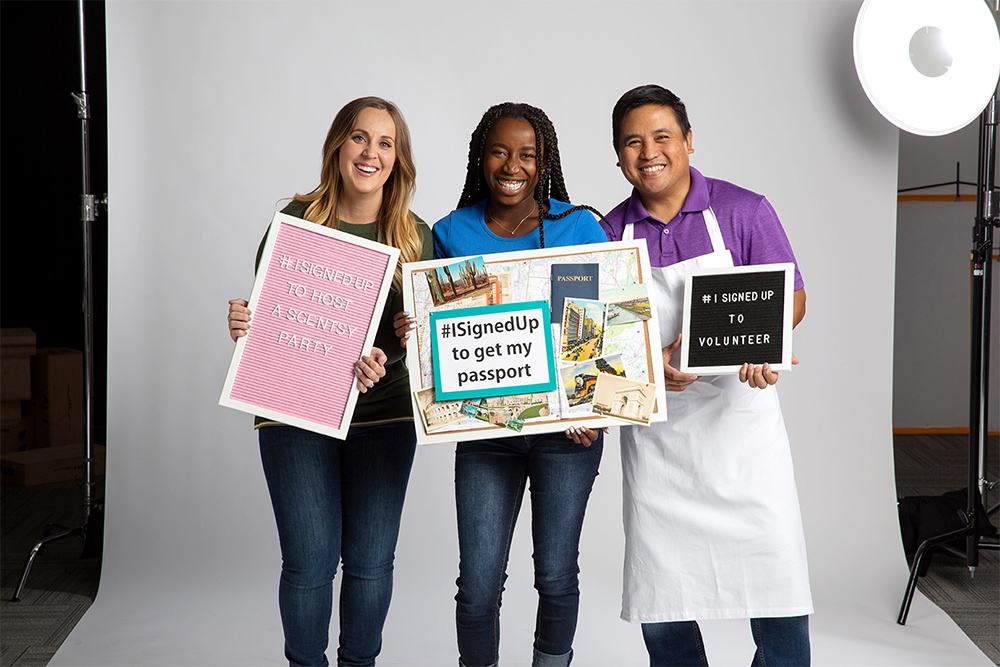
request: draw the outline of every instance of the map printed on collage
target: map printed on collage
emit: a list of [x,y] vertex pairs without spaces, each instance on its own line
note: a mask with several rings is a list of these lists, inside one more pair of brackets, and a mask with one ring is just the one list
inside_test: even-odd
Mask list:
[[[571,254],[520,258],[537,251],[490,256],[435,261],[405,265],[405,298],[410,299],[417,326],[408,345],[408,357],[412,360],[415,348],[419,371],[411,367],[411,387],[419,377],[419,388],[414,391],[414,404],[426,434],[450,433],[451,439],[461,439],[464,432],[477,437],[490,437],[478,432],[488,428],[519,432],[530,426],[550,426],[538,432],[563,430],[567,425],[559,421],[605,418],[648,424],[656,402],[655,380],[662,386],[662,365],[658,370],[653,361],[660,361],[659,341],[643,276],[639,247],[618,243],[598,245],[603,249],[588,253],[589,246],[576,247]],[[447,310],[528,302],[549,301],[553,312],[551,331],[558,387],[554,391],[446,401],[435,400],[430,313]],[[598,402],[594,397],[607,376],[620,381]]]

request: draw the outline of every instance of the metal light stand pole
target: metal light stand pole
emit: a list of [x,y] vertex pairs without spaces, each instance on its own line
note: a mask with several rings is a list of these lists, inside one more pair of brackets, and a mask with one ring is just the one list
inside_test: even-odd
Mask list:
[[970,395],[969,470],[967,516],[970,522],[970,533],[966,538],[967,564],[973,577],[978,563],[978,553],[981,548],[999,549],[997,544],[979,542],[979,513],[976,508],[976,500],[981,500],[985,506],[988,483],[986,478],[989,390],[993,233],[994,227],[1000,226],[1000,194],[995,187],[996,165],[996,135],[998,119],[998,94],[995,90],[992,100],[981,116],[977,199],[979,210],[973,233],[972,265],[973,277]]
[[89,101],[87,92],[86,73],[85,28],[83,0],[78,0],[80,37],[81,93],[72,95],[78,107],[77,115],[81,122],[82,148],[82,175],[81,218],[83,223],[84,245],[84,283],[83,308],[85,323],[84,376],[84,479],[82,483],[82,512],[81,523],[74,528],[51,524],[62,532],[45,537],[34,546],[28,556],[12,601],[19,601],[35,558],[45,545],[69,537],[77,537],[85,541],[95,502],[93,473],[92,414],[92,398],[94,381],[93,362],[94,343],[92,314],[93,298],[92,280],[93,272],[93,224],[96,218],[97,199],[90,191]]
[[1000,549],[997,543],[980,541],[977,500],[985,499],[988,484],[986,480],[986,446],[988,415],[990,328],[991,320],[991,291],[993,228],[1000,225],[1000,202],[995,184],[998,96],[996,91],[981,116],[977,195],[977,215],[973,229],[972,268],[972,302],[969,445],[969,473],[964,527],[924,541],[917,550],[910,571],[909,579],[897,622],[904,626],[924,560],[931,549],[965,536],[966,540],[965,556],[971,577],[975,575],[980,549]]

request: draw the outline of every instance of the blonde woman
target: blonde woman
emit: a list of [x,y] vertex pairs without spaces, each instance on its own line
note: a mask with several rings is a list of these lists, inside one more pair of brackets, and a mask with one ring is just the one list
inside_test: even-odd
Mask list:
[[[373,665],[381,647],[381,635],[391,596],[393,562],[405,492],[415,449],[415,434],[402,348],[394,333],[393,314],[402,310],[401,267],[397,265],[393,285],[380,320],[372,352],[354,365],[360,392],[348,438],[339,440],[257,417],[256,423],[263,466],[277,525],[282,556],[279,607],[285,638],[285,655],[292,666],[329,665],[326,652],[332,609],[332,580],[342,560],[338,665]],[[408,209],[416,182],[408,129],[401,113],[391,102],[369,96],[348,103],[335,117],[324,144],[320,185],[308,194],[295,196],[281,212],[401,249],[400,262],[430,259],[433,250],[430,229]],[[230,300],[229,331],[234,341],[248,332],[251,314],[244,299]]]

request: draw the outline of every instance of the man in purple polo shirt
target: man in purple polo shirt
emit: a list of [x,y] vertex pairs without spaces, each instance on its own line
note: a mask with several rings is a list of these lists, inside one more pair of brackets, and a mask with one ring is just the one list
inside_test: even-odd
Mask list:
[[[684,276],[689,270],[796,261],[773,206],[762,196],[724,181],[707,178],[689,165],[693,137],[685,106],[675,94],[654,84],[627,91],[616,104],[612,116],[614,145],[623,175],[634,187],[631,196],[609,213],[604,228],[610,240],[646,239],[652,265],[665,373],[668,421],[647,427],[625,426],[621,428],[626,546],[622,619],[640,623],[652,665],[707,665],[698,619],[749,618],[757,647],[752,665],[809,665],[810,659],[808,616],[812,611],[804,540],[787,436],[775,386],[777,375],[768,365],[744,364],[738,375],[700,376],[681,372],[670,363],[680,346]],[[806,309],[803,282],[796,264],[793,325],[801,320]]]

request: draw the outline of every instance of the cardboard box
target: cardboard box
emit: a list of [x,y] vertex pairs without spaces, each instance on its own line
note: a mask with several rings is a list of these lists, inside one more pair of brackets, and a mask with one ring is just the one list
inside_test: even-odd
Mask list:
[[0,358],[15,357],[30,357],[36,353],[36,336],[34,332],[27,328],[5,328],[0,330]]
[[41,348],[35,356],[31,357],[31,406],[35,421],[35,436],[38,447],[57,446],[82,442],[85,438],[84,432],[86,407],[83,396],[83,356],[81,351],[67,348]]
[[[78,444],[44,448],[9,454],[5,454],[0,457],[0,480],[5,484],[29,486],[84,477],[83,444]],[[105,471],[105,446],[94,445],[93,476],[103,475]]]
[[31,399],[31,374],[30,357],[2,357],[0,361],[0,400],[5,401]]
[[0,421],[7,422],[20,420],[23,416],[23,405],[21,400],[12,400],[8,401],[0,401]]
[[30,373],[30,356],[36,353],[36,335],[28,328],[6,328],[0,330],[0,401],[26,400],[31,398]]
[[35,444],[34,431],[34,420],[30,417],[13,420],[5,420],[0,423],[0,455],[33,449]]

